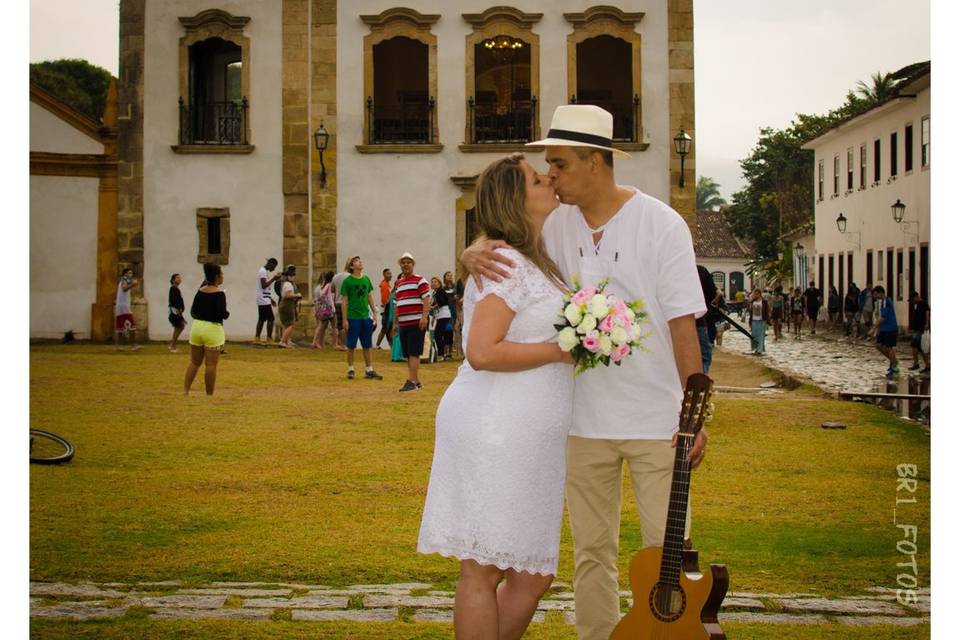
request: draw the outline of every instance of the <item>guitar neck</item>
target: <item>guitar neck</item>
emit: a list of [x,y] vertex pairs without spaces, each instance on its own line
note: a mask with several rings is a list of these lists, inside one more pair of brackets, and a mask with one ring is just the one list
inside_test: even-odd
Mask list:
[[687,457],[693,445],[693,437],[680,434],[675,452],[675,457],[660,571],[660,582],[679,586],[689,493],[691,472],[691,465]]

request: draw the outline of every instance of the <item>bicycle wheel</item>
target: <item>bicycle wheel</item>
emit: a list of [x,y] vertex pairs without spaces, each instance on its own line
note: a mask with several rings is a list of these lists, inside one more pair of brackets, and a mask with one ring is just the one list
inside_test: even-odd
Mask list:
[[74,456],[75,451],[73,445],[61,436],[41,430],[30,429],[30,462],[38,464],[62,464],[70,461]]

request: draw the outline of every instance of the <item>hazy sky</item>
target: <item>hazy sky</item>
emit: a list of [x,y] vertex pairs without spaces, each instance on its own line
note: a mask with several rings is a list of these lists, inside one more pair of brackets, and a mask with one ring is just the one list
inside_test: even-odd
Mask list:
[[[755,146],[761,126],[786,127],[796,113],[822,113],[843,103],[847,91],[876,71],[890,72],[917,61],[930,59],[930,0],[694,0],[697,132],[695,140],[698,174],[715,178],[726,198],[743,185],[738,162]],[[116,74],[118,69],[118,0],[30,0],[30,61],[79,56]],[[598,3],[588,0],[583,7]]]

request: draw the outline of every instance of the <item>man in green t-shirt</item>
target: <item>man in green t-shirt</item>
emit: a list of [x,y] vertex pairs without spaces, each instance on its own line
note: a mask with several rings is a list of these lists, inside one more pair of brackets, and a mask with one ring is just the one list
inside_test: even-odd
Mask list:
[[346,332],[347,358],[348,367],[347,378],[352,380],[355,376],[354,363],[354,353],[358,340],[361,344],[366,367],[365,378],[382,380],[382,376],[373,369],[371,352],[376,313],[376,307],[372,293],[374,288],[370,279],[363,272],[363,263],[358,255],[349,260],[349,275],[343,279],[340,290],[342,315]]

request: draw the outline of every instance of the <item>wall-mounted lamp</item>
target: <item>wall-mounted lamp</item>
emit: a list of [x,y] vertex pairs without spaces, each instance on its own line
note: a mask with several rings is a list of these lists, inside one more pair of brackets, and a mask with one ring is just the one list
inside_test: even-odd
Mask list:
[[680,174],[678,186],[683,189],[685,185],[684,176],[684,165],[685,157],[689,152],[692,139],[682,128],[673,140],[676,152],[680,157],[681,161]]
[[326,172],[323,157],[324,152],[328,147],[329,139],[329,135],[321,120],[321,126],[314,132],[315,145],[318,151],[321,165],[320,186],[322,188],[326,188]]
[[893,217],[896,223],[902,223],[906,207],[898,198],[895,203],[891,205],[891,209]]
[[[847,224],[847,219],[841,211],[836,220],[837,227],[840,232],[848,241],[857,246],[858,252],[861,247],[861,232],[846,232]],[[856,240],[852,240],[852,236],[856,236]]]

